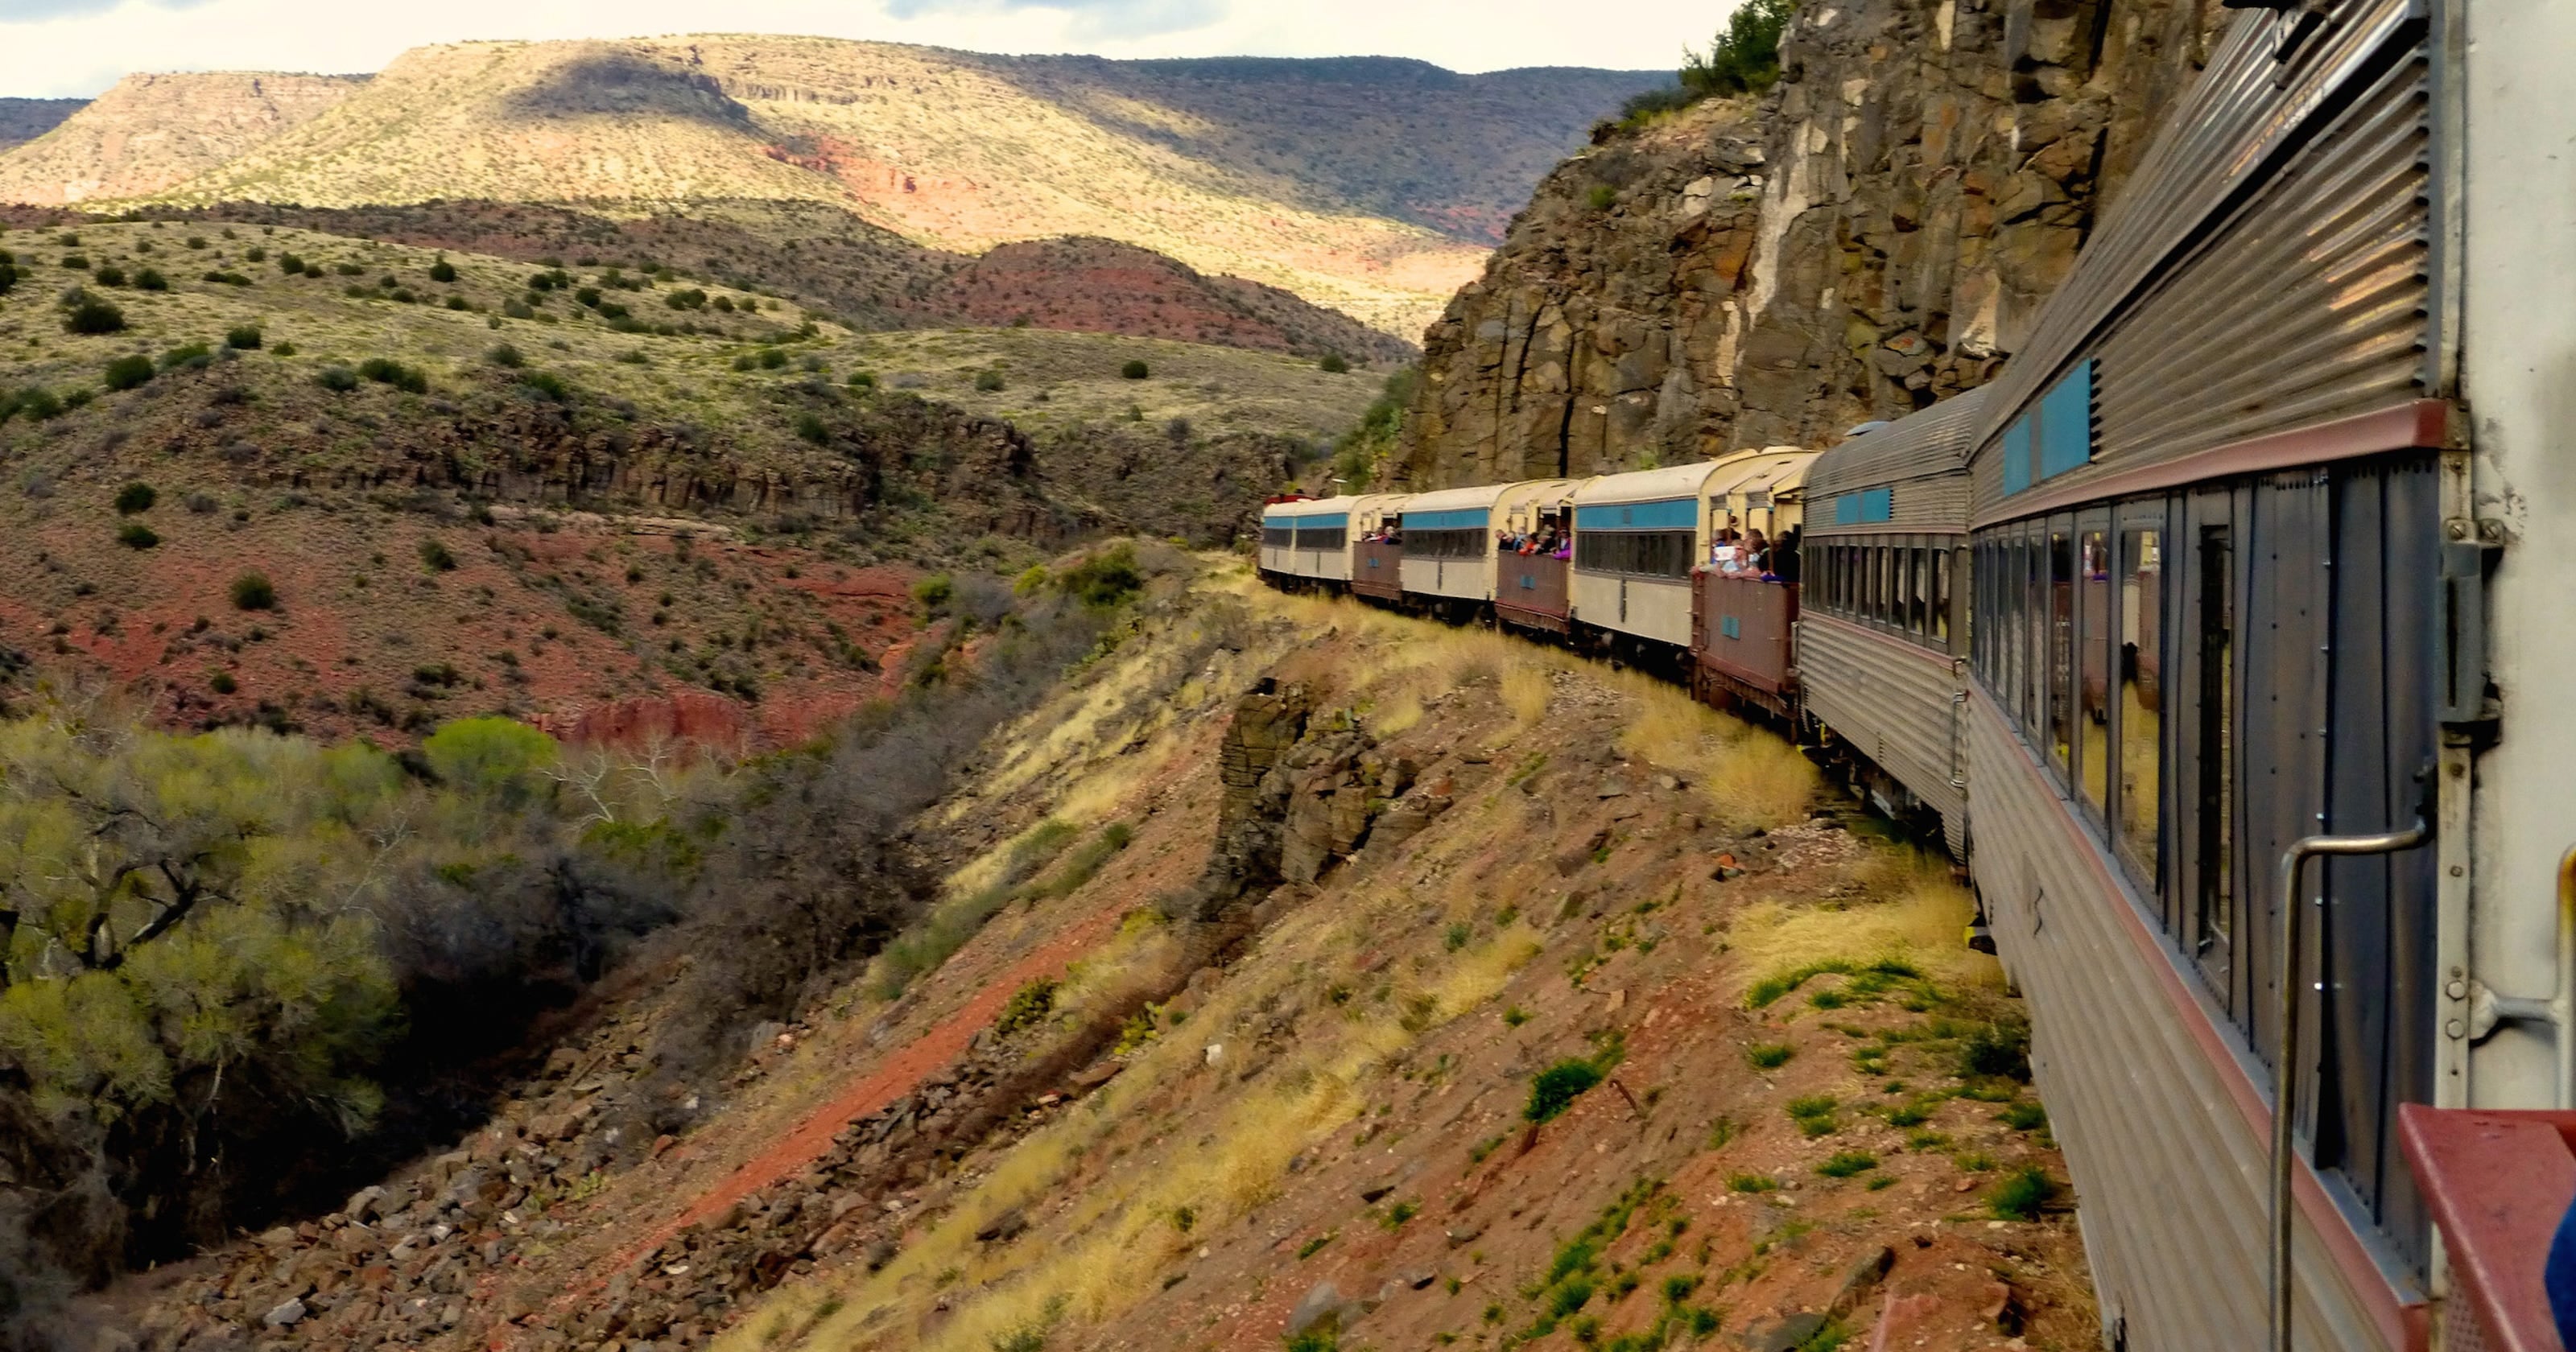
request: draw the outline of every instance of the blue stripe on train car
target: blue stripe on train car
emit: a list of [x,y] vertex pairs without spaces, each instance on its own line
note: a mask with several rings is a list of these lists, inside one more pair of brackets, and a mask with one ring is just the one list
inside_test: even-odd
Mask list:
[[1406,512],[1402,514],[1403,528],[1409,531],[1431,530],[1484,529],[1490,520],[1490,510],[1485,508],[1473,508],[1436,511]]
[[2092,407],[2094,360],[2088,359],[2080,363],[2043,398],[2039,413],[2039,477],[2044,480],[2087,465],[2092,457]]
[[1860,518],[1863,523],[1882,523],[1892,521],[1893,511],[1893,487],[1882,487],[1863,490],[1858,496],[1860,501]]
[[1350,518],[1346,512],[1326,515],[1316,515],[1287,518],[1288,522],[1300,530],[1346,529]]
[[1695,530],[1700,522],[1701,503],[1694,497],[1650,502],[1577,507],[1576,530]]

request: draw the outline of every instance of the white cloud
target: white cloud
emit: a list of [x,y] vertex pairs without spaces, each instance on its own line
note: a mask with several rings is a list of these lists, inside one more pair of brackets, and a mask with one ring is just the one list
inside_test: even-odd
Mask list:
[[748,7],[739,0],[440,0],[439,4],[351,7],[342,0],[0,0],[0,95],[91,96],[130,72],[222,69],[357,72],[379,69],[402,50],[425,43],[485,39],[551,39],[698,32],[801,33],[1016,53],[1086,51],[1114,57],[1394,55],[1415,57],[1467,72],[1537,64],[1650,69],[1674,66],[1684,43],[1705,41],[1731,6],[1726,0],[1640,0],[1622,7],[1616,23],[1584,22],[1560,0],[762,0]]

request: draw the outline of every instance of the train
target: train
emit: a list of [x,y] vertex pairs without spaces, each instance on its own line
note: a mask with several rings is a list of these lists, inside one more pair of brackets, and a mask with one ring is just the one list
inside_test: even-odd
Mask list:
[[[2576,44],[2576,7],[2539,0],[2237,0],[2201,71],[1994,380],[1815,449],[1769,448],[1681,466],[1468,488],[1280,501],[1264,507],[1259,567],[1278,585],[1330,588],[1659,665],[1707,701],[1769,718],[1838,768],[1877,807],[1938,837],[1972,884],[1989,941],[2033,1014],[2033,1067],[2070,1172],[2108,1349],[2175,1351],[2557,1347],[2536,1299],[2548,1235],[2576,1192],[2576,800],[2576,701],[2553,697],[2576,670],[2576,625],[2567,621],[2576,478],[2559,449],[2576,362],[2576,298],[2569,295],[2576,103],[2555,93]],[[1757,517],[1777,545],[1767,574],[1711,567],[1712,538]],[[1534,535],[1571,548],[1499,548]]]

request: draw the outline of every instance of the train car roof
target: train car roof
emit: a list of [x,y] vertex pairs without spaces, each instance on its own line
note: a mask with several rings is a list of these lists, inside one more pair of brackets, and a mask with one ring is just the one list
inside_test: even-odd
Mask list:
[[1855,489],[1939,475],[1968,473],[1968,456],[1975,445],[1992,386],[1984,386],[1959,394],[1825,451],[1808,472],[1806,486],[1811,496],[1819,497]]
[[1590,479],[1563,478],[1523,481],[1503,485],[1498,502],[1513,504],[1554,500],[1559,502],[1570,501]]
[[1461,510],[1492,507],[1513,484],[1493,484],[1414,494],[1405,500],[1403,510]]
[[1812,466],[1820,453],[1796,447],[1773,447],[1718,462],[1722,467],[1737,466],[1730,482],[1710,485],[1710,492],[1732,495],[1767,491],[1775,495],[1800,489],[1812,477]]
[[1338,496],[1331,498],[1273,504],[1264,508],[1264,519],[1288,518],[1345,513],[1351,511],[1359,499],[1348,496]]
[[1694,462],[1687,465],[1601,476],[1584,483],[1572,498],[1577,506],[1609,505],[1687,498],[1706,498],[1730,493],[1759,476],[1776,474],[1781,466],[1802,464],[1799,458],[1813,453],[1784,447],[1740,452],[1715,460]]

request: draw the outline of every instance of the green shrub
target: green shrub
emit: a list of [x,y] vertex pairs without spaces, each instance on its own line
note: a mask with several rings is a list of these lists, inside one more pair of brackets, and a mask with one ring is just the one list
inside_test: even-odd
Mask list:
[[1602,1070],[1589,1059],[1568,1059],[1552,1065],[1533,1079],[1530,1095],[1524,1111],[1524,1118],[1533,1123],[1545,1123],[1562,1114],[1584,1093],[1600,1084],[1604,1077]]
[[1150,370],[1148,363],[1140,359],[1131,359],[1124,363],[1120,372],[1122,378],[1130,380],[1142,380],[1149,378]]
[[63,402],[50,391],[41,387],[28,387],[9,397],[14,401],[15,411],[26,415],[31,422],[44,422],[60,415],[65,409]]
[[65,309],[64,326],[67,332],[82,335],[104,335],[123,331],[128,326],[123,310],[112,303],[81,293],[77,293]]
[[2047,1205],[2057,1197],[2058,1186],[2042,1168],[2027,1166],[2002,1179],[1989,1193],[1988,1202],[1989,1211],[1996,1219],[2019,1221],[2036,1220]]
[[1039,977],[1016,990],[999,1015],[994,1026],[995,1032],[1004,1036],[1043,1022],[1052,1014],[1059,983],[1051,977]]
[[2016,1130],[2028,1131],[2045,1126],[2048,1121],[2048,1114],[2040,1103],[2030,1100],[2020,1100],[2008,1105],[1999,1116],[1999,1120]]
[[347,366],[335,363],[324,367],[316,373],[315,382],[325,389],[337,392],[346,392],[355,390],[360,382],[357,373]]
[[1747,1194],[1757,1194],[1777,1190],[1779,1186],[1777,1181],[1767,1176],[1746,1172],[1731,1174],[1728,1180],[1730,1191]]
[[758,365],[763,369],[774,370],[784,368],[787,364],[787,355],[780,349],[772,347],[761,350],[757,357]]
[[665,297],[665,305],[675,310],[698,310],[706,307],[708,300],[707,294],[701,289],[692,288],[670,292]]
[[1067,570],[1056,580],[1060,590],[1087,605],[1101,610],[1115,607],[1142,590],[1145,583],[1131,545],[1121,543],[1107,549],[1092,552]]
[[847,385],[852,388],[872,390],[877,387],[878,379],[873,371],[853,371],[847,378]]
[[129,355],[110,362],[104,370],[103,382],[109,391],[124,391],[136,388],[150,381],[155,373],[155,366],[150,358],[138,355]]
[[1000,370],[986,369],[977,373],[972,383],[976,391],[989,393],[1004,390],[1006,382],[1003,374]]
[[165,292],[169,290],[169,283],[167,277],[155,268],[145,267],[136,272],[133,285],[138,289],[150,292]]
[[204,274],[202,280],[209,283],[246,287],[252,284],[249,278],[237,272],[218,270],[210,270]]
[[366,359],[358,368],[358,374],[368,380],[387,385],[415,394],[426,393],[428,387],[425,373],[393,360],[379,357]]
[[574,298],[577,304],[587,308],[596,309],[602,302],[602,293],[596,287],[582,287],[575,291]]
[[1338,374],[1347,373],[1351,368],[1348,359],[1339,353],[1327,353],[1318,363],[1319,369],[1327,373]]
[[1748,1049],[1746,1056],[1749,1063],[1757,1069],[1776,1069],[1786,1064],[1794,1055],[1794,1048],[1784,1043],[1759,1044]]
[[1604,211],[1615,205],[1617,198],[1616,190],[1608,184],[1596,184],[1589,191],[1587,199],[1591,208],[1596,211]]
[[490,349],[485,356],[492,365],[508,369],[518,369],[525,366],[525,358],[521,351],[511,344],[503,343]]
[[136,550],[146,550],[156,547],[160,542],[159,536],[141,521],[128,521],[121,526],[117,535],[119,543]]
[[290,357],[296,355],[298,350],[293,342],[280,342],[270,349],[272,355],[279,357]]
[[1847,1178],[1876,1168],[1879,1162],[1874,1154],[1863,1151],[1840,1151],[1830,1156],[1814,1168],[1820,1176],[1832,1178]]
[[820,416],[808,410],[799,414],[795,421],[795,432],[800,439],[817,446],[827,445],[831,438],[830,428]]
[[2025,1083],[2031,1079],[2029,1059],[2029,1032],[2027,1026],[2018,1024],[1995,1024],[1978,1029],[1962,1041],[1959,1063],[1963,1076],[2000,1078]]
[[117,494],[114,500],[114,507],[120,515],[133,515],[150,510],[157,504],[157,491],[148,484],[137,481],[126,484]]
[[230,695],[237,692],[238,686],[236,679],[228,672],[218,670],[209,677],[208,685],[213,692],[220,695]]
[[[289,276],[300,275],[304,270],[304,260],[292,252],[282,252],[277,255],[276,262],[281,273]],[[259,250],[253,250],[251,254],[252,261],[259,261]]]
[[274,586],[265,574],[257,571],[250,571],[239,574],[230,586],[230,599],[237,609],[245,611],[268,611],[276,608],[278,597]]
[[455,570],[458,564],[451,551],[438,539],[431,537],[422,540],[418,552],[424,566],[432,572],[446,572]]
[[434,262],[428,270],[428,275],[433,281],[444,284],[456,282],[458,275],[457,269],[442,256]]
[[235,350],[258,350],[264,345],[264,335],[262,329],[255,325],[241,325],[228,330],[225,339],[226,347]]
[[520,377],[520,385],[548,399],[558,402],[565,402],[570,398],[572,391],[568,383],[554,373],[542,371],[526,371]]
[[191,343],[165,351],[159,360],[160,370],[167,371],[184,368],[199,369],[211,364],[212,352],[208,345],[203,343]]

